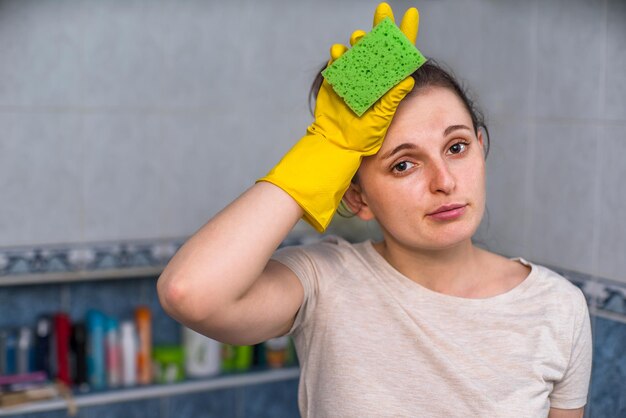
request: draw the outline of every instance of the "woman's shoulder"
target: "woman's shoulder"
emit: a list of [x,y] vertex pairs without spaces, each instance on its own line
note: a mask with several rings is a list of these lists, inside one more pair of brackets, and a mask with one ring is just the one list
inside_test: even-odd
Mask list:
[[308,237],[300,240],[297,244],[287,245],[282,247],[274,253],[274,258],[289,257],[295,257],[306,258],[318,262],[328,262],[332,263],[339,262],[343,262],[357,252],[359,244],[353,244],[338,236],[332,235],[318,237]]
[[487,265],[492,276],[492,282],[497,283],[502,287],[508,289],[512,289],[518,286],[522,285],[535,290],[534,293],[548,297],[555,297],[559,299],[562,297],[577,300],[584,299],[584,295],[580,289],[566,278],[553,270],[543,265],[529,261],[522,257],[516,257],[510,258],[490,252],[486,252],[488,261]]
[[555,314],[559,313],[566,317],[575,317],[580,318],[582,314],[588,312],[587,301],[585,295],[581,289],[565,277],[552,269],[543,265],[531,262],[521,257],[511,258],[512,261],[529,266],[532,270],[530,277],[534,280],[530,297],[534,299],[537,304],[551,305]]

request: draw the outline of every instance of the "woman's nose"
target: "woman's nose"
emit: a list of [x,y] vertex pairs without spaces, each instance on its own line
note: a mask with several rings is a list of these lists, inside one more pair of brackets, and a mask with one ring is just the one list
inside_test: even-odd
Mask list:
[[431,165],[431,177],[430,181],[431,191],[434,193],[439,193],[450,194],[454,189],[456,185],[456,182],[454,177],[445,161],[433,161]]

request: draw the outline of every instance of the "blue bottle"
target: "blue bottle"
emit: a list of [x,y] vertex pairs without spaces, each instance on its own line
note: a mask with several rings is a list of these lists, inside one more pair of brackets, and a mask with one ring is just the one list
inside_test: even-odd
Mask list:
[[105,334],[106,316],[101,312],[93,309],[88,311],[86,320],[88,340],[87,341],[87,359],[88,379],[91,389],[97,390],[106,388],[105,348]]

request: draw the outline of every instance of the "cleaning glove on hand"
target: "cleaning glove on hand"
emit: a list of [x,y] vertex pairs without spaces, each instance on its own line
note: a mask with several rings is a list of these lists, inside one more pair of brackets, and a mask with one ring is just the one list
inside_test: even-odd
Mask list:
[[[359,118],[335,92],[325,79],[318,93],[314,115],[316,120],[307,128],[307,133],[281,160],[266,176],[258,180],[272,183],[284,190],[297,201],[304,211],[303,218],[319,232],[323,232],[331,221],[332,217],[360,164],[362,157],[376,154],[381,146],[387,130],[400,102],[413,89],[414,81],[412,77],[408,77],[390,90]],[[404,15],[400,29],[413,44],[417,36],[419,18],[417,9],[411,8]],[[374,17],[374,26],[387,17],[393,18],[393,12],[388,4],[382,3],[377,7]],[[331,57],[328,66],[348,49],[344,45],[336,44],[331,47]],[[362,31],[355,31],[349,41],[352,46],[366,34]]]

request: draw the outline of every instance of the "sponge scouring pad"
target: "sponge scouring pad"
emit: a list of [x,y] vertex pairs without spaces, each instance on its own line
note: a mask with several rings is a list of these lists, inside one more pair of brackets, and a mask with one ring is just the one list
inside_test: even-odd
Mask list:
[[321,73],[335,91],[359,117],[388,91],[408,76],[423,64],[426,60],[417,48],[412,44],[391,19],[387,17],[377,25],[351,48]]

